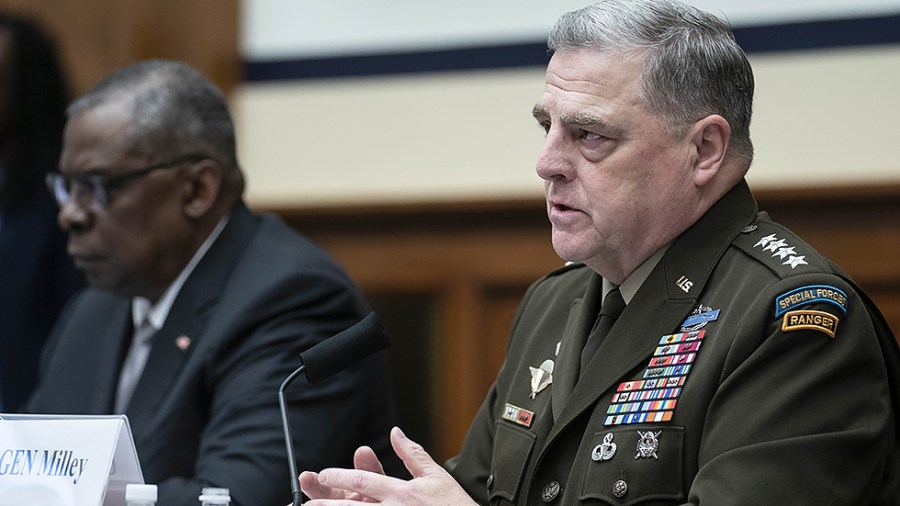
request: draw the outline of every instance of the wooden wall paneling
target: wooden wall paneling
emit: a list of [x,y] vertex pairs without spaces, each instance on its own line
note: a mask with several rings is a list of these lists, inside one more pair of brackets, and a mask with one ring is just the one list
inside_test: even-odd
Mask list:
[[239,52],[239,21],[238,0],[81,0],[74,2],[63,0],[0,0],[0,9],[25,15],[35,20],[56,40],[63,65],[68,75],[73,97],[79,95],[117,67],[142,59],[159,58],[182,60],[195,66],[227,93],[241,81],[241,60]]
[[438,336],[437,354],[432,358],[435,390],[433,399],[440,400],[432,404],[435,414],[434,429],[437,436],[433,451],[443,457],[453,454],[459,447],[465,435],[465,431],[484,395],[479,382],[481,365],[481,343],[484,339],[477,328],[482,304],[478,280],[470,276],[461,276],[449,281],[442,291],[442,327]]
[[438,436],[435,442],[434,452],[445,458],[456,454],[461,446],[469,425],[493,383],[505,357],[507,346],[507,336],[514,314],[530,280],[514,285],[506,284],[499,286],[484,278],[472,277],[452,283],[449,287],[445,309],[447,318],[438,337],[446,342],[442,348],[446,354],[436,357],[436,386],[434,399],[438,399],[437,422],[434,428]]
[[501,367],[506,354],[508,342],[508,335],[516,311],[529,284],[538,278],[537,276],[525,283],[513,285],[500,285],[488,286],[484,298],[484,310],[480,313],[481,319],[479,327],[484,338],[479,347],[479,352],[483,358],[479,384],[482,389],[482,399],[487,394],[489,386],[492,385]]

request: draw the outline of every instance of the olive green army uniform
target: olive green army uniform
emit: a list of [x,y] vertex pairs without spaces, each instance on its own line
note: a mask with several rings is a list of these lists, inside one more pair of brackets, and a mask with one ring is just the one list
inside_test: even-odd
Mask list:
[[471,427],[461,454],[447,465],[453,475],[474,499],[484,504],[739,505],[849,505],[898,503],[898,440],[896,422],[900,360],[896,342],[878,312],[840,269],[759,210],[745,182],[740,183],[672,244],[632,298],[564,401],[553,403],[554,388],[568,371],[543,367],[580,334],[590,333],[599,310],[601,279],[583,265],[571,265],[547,276],[530,287],[513,322],[506,361]]

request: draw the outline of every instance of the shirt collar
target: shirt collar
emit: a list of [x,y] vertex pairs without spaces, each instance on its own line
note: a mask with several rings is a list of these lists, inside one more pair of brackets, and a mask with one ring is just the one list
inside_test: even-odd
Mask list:
[[178,276],[162,295],[155,305],[151,305],[150,301],[143,297],[136,297],[131,300],[132,316],[134,328],[138,328],[145,320],[157,331],[161,329],[179,292],[189,276],[220,234],[229,220],[229,216],[225,216],[220,221]]
[[[630,302],[641,286],[661,259],[669,247],[671,243],[664,246],[658,250],[634,270],[623,282],[619,287],[622,296],[626,304]],[[608,292],[615,288],[614,284],[604,278],[603,281],[603,293],[604,299]]]

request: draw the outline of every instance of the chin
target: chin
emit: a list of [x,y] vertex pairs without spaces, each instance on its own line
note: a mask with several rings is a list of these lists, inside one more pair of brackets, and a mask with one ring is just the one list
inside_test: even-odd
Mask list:
[[567,262],[573,262],[578,263],[583,262],[589,258],[589,256],[585,254],[583,250],[575,245],[561,241],[557,241],[554,237],[553,246],[556,253],[561,259]]

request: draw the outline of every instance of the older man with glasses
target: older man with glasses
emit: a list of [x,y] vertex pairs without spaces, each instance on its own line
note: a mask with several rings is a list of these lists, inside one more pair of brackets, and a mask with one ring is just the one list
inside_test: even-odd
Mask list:
[[[243,201],[244,179],[236,157],[233,125],[222,93],[193,68],[177,62],[146,61],[120,69],[70,105],[59,172],[47,175],[47,182],[60,207],[58,222],[69,233],[68,250],[92,287],[69,305],[55,328],[42,363],[40,384],[29,404],[30,413],[97,414],[124,413],[129,417],[145,480],[159,484],[159,503],[170,506],[195,504],[203,486],[229,487],[233,505],[282,505],[291,495],[277,395],[279,384],[298,364],[298,353],[360,320],[367,307],[349,277],[328,255],[274,217],[250,213]],[[352,464],[353,449],[364,443],[389,457],[388,429],[396,423],[384,356],[377,355],[321,384],[295,388],[289,403],[300,469]]]
[[46,177],[46,184],[61,208],[72,198],[72,192],[79,192],[81,200],[79,204],[96,212],[104,210],[108,204],[108,188],[120,186],[134,179],[142,177],[156,170],[172,168],[176,168],[185,164],[199,162],[209,157],[202,154],[193,154],[179,157],[175,159],[154,164],[135,170],[113,176],[93,174],[89,174],[82,176],[66,175],[56,172],[49,173]]

